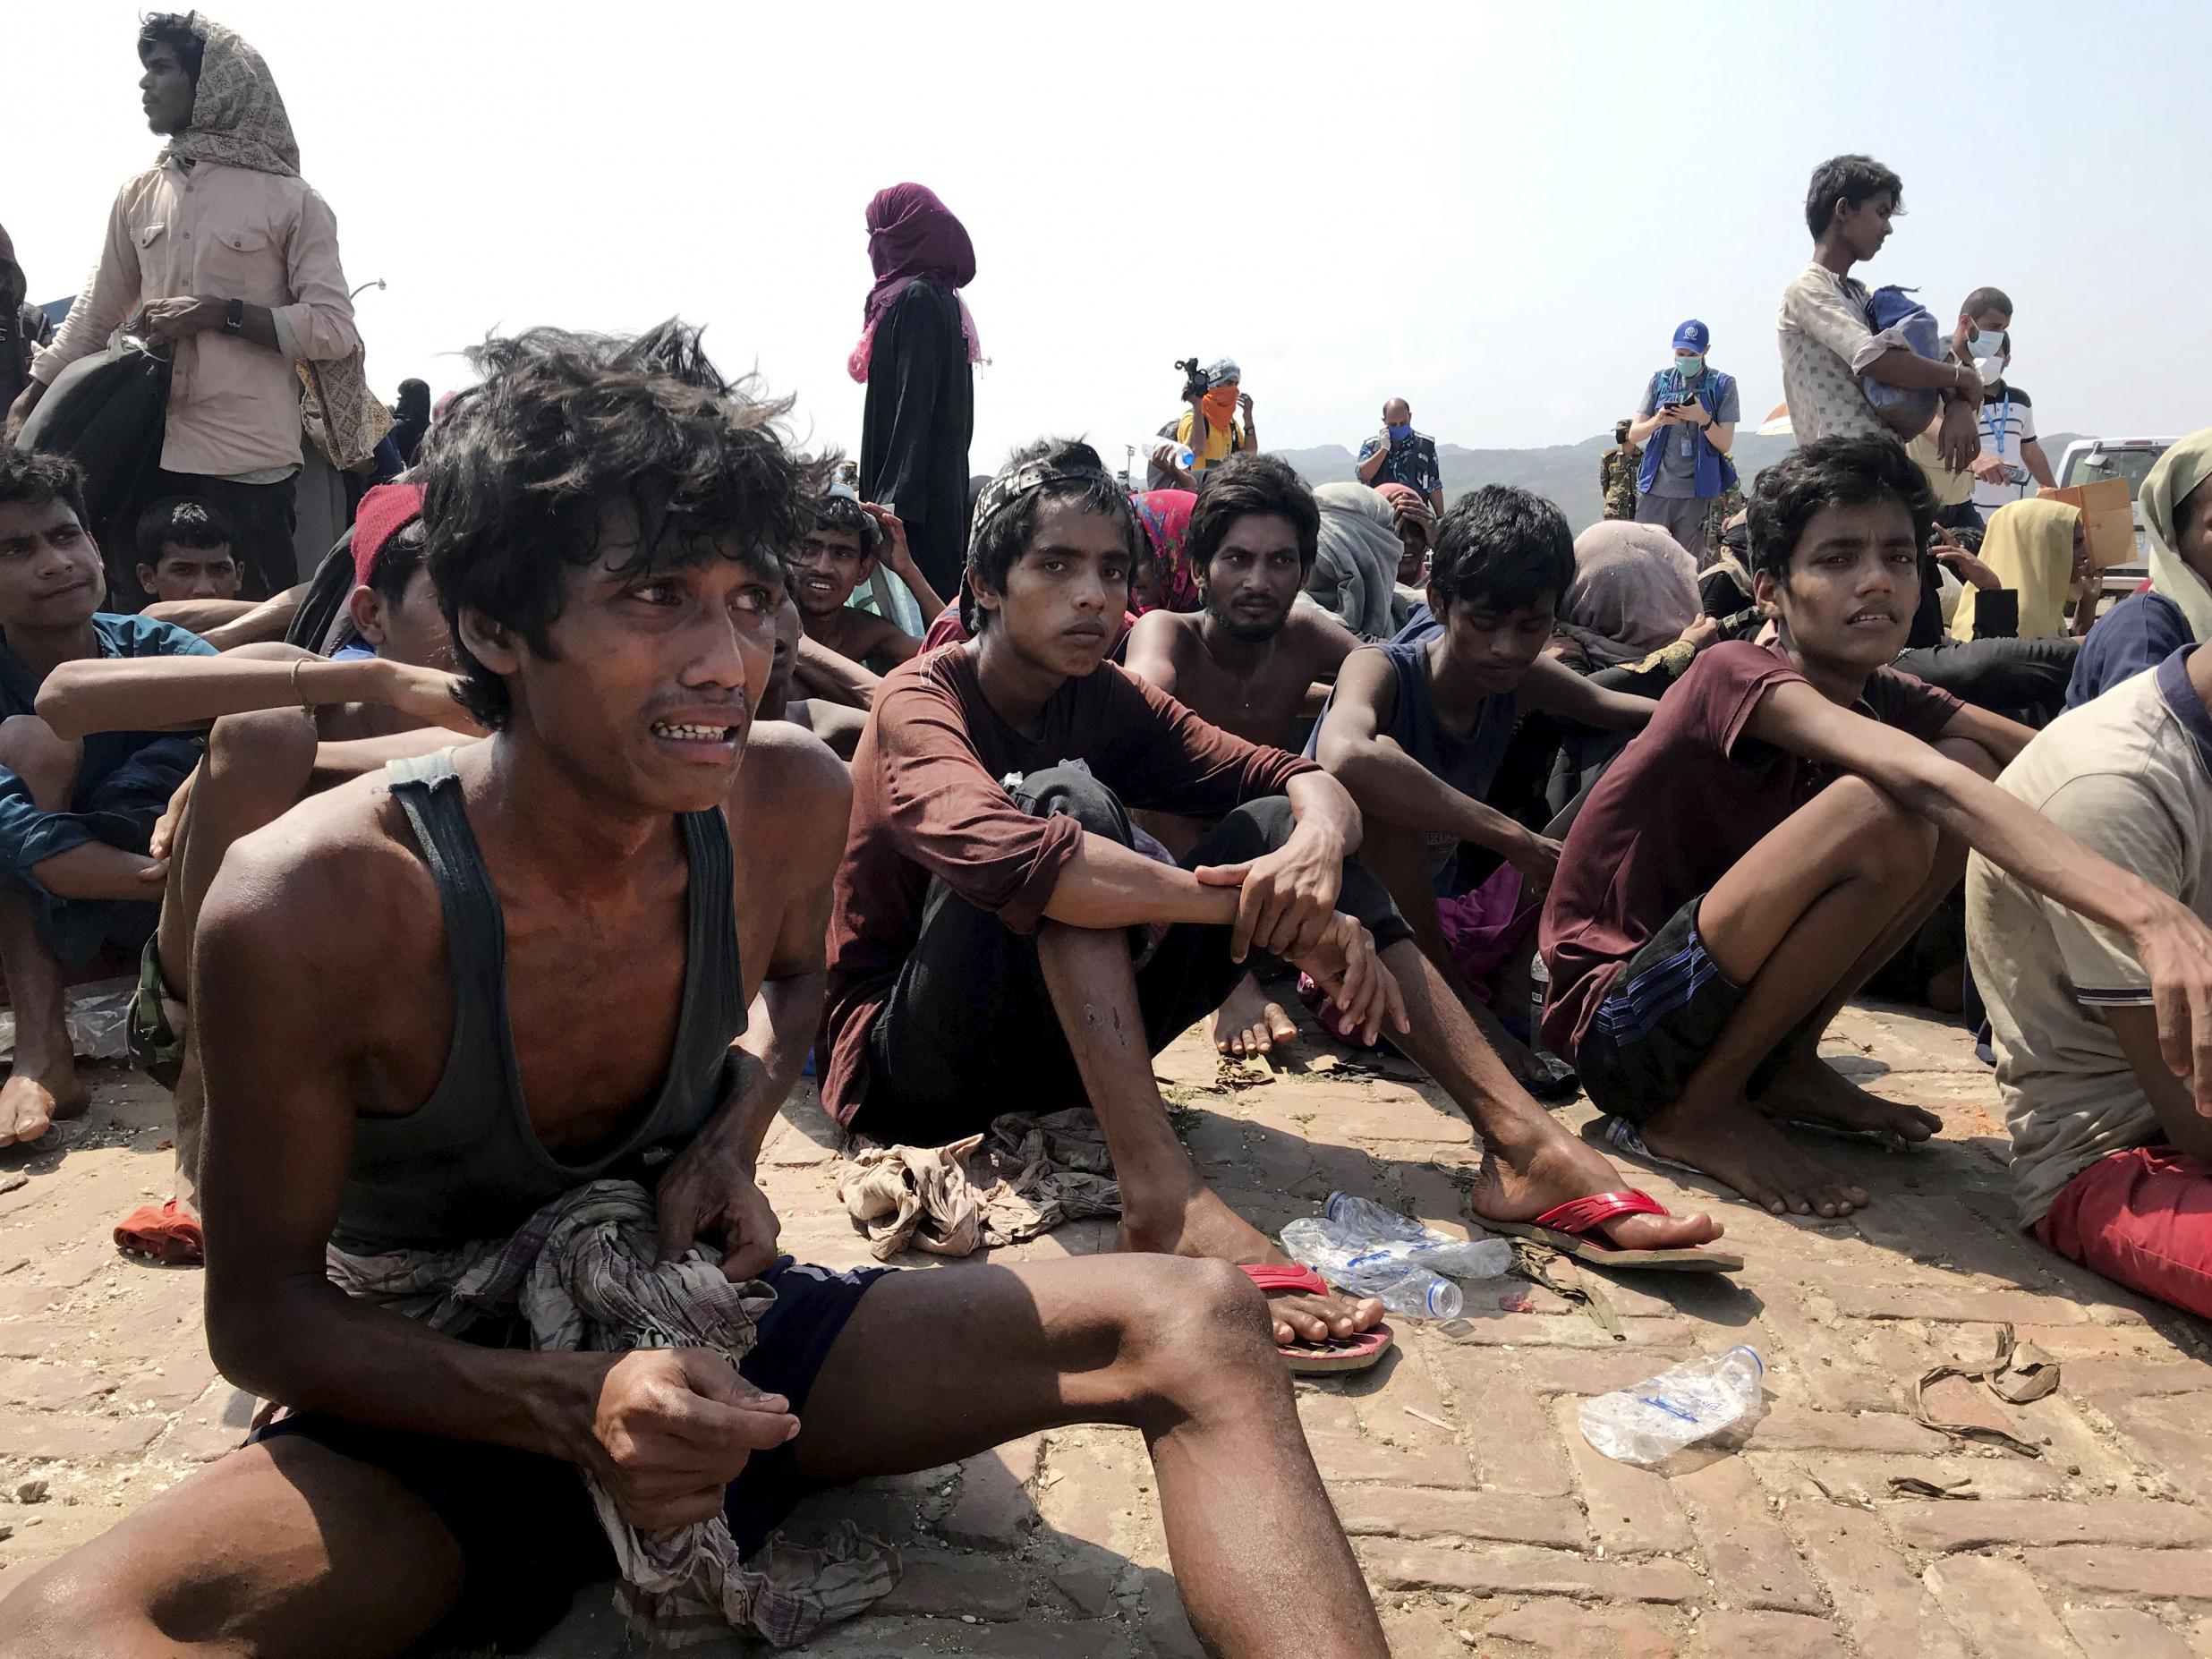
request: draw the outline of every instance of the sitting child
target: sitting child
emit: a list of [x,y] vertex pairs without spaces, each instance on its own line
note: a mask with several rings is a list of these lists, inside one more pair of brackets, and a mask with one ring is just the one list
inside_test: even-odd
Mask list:
[[1779,634],[1771,646],[1732,641],[1707,649],[1596,786],[1568,835],[1540,935],[1553,979],[1544,1030],[1549,1046],[1572,1058],[1595,1103],[1636,1126],[1647,1149],[1709,1173],[1773,1211],[1838,1215],[1868,1197],[1796,1149],[1768,1121],[1776,1117],[1926,1140],[1940,1124],[1932,1114],[1869,1095],[1820,1062],[1816,1047],[1831,1017],[1910,936],[1960,878],[1970,847],[2058,904],[2127,933],[2165,990],[2183,998],[2212,983],[2212,932],[2179,904],[2116,868],[1987,781],[2033,734],[1889,668],[1910,625],[1934,506],[1923,479],[1900,447],[1882,438],[1810,442],[1760,474],[1750,509],[1755,596]]
[[[2201,1315],[2212,1316],[2212,1121],[2164,1056],[2147,958],[2126,932],[2055,906],[2016,876],[1979,857],[1970,861],[1967,942],[1994,1033],[1998,1080],[2013,1142],[2013,1187],[2021,1221],[2055,1249],[2125,1285]],[[2212,657],[2192,644],[2063,717],[2038,736],[1998,778],[1997,787],[2114,864],[2205,917],[2212,908]]]

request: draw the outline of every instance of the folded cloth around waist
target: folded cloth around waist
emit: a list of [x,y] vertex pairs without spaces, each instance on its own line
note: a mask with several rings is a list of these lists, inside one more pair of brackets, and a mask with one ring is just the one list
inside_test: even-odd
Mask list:
[[[697,1246],[676,1262],[657,1263],[658,1231],[651,1196],[634,1182],[602,1180],[578,1187],[540,1209],[508,1239],[476,1241],[448,1251],[397,1251],[357,1255],[328,1248],[327,1274],[344,1291],[452,1333],[485,1320],[521,1314],[534,1349],[608,1351],[678,1346],[716,1348],[736,1364],[753,1347],[756,1324],[775,1297],[761,1281],[729,1282],[712,1252]],[[733,1629],[753,1631],[778,1646],[794,1646],[827,1623],[855,1616],[889,1591],[897,1578],[896,1556],[847,1528],[833,1545],[810,1552],[770,1542],[744,1564],[724,1517],[647,1536],[628,1526],[597,1478],[579,1470],[620,1566],[617,1603],[634,1629],[649,1641],[676,1647],[716,1639]]]

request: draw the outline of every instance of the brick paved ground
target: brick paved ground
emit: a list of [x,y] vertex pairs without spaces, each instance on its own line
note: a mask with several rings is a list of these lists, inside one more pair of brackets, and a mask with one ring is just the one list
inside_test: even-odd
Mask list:
[[[1726,1204],[1730,1234],[1752,1263],[1734,1282],[1617,1276],[1604,1280],[1624,1340],[1552,1293],[1511,1281],[1472,1296],[1462,1341],[1400,1321],[1401,1350],[1376,1374],[1300,1387],[1311,1441],[1403,1655],[1910,1655],[2212,1656],[2212,1332],[2056,1261],[2010,1229],[1991,1085],[1956,1033],[1889,1008],[1848,1011],[1829,1051],[1893,1093],[1947,1113],[1941,1142],[1910,1154],[1833,1141],[1827,1151],[1880,1199],[1851,1222],[1791,1222]],[[197,1276],[119,1259],[105,1230],[121,1211],[168,1186],[161,1092],[119,1072],[104,1077],[94,1113],[52,1150],[0,1157],[0,1182],[30,1176],[0,1201],[0,1497],[44,1481],[43,1502],[0,1503],[0,1588],[236,1441],[244,1404],[212,1374],[200,1346]],[[1147,1468],[1134,1434],[1084,1429],[1042,1436],[962,1465],[834,1495],[803,1510],[799,1526],[850,1515],[902,1544],[906,1576],[882,1610],[812,1644],[821,1655],[1195,1655],[1174,1597]],[[1308,1069],[1309,1050],[1266,1086],[1217,1091],[1212,1054],[1187,1037],[1162,1059],[1195,1152],[1232,1203],[1271,1229],[1342,1186],[1384,1196],[1449,1228],[1472,1161],[1463,1126],[1410,1083]],[[1667,1479],[1596,1458],[1572,1425],[1574,1400],[1739,1340],[1767,1357],[1772,1406],[1745,1447]],[[2015,1408],[1953,1383],[1936,1404],[2004,1424],[2043,1448],[2039,1459],[1949,1442],[1910,1417],[1910,1384],[1934,1362],[1987,1356],[2004,1321],[2063,1363],[2056,1395]],[[830,1134],[809,1096],[770,1141],[763,1178],[801,1257],[848,1265],[865,1255],[831,1200]],[[595,1591],[540,1653],[571,1659],[617,1651],[619,1625]],[[1004,1255],[1037,1259],[1103,1248],[1110,1231],[1092,1222]],[[1900,1495],[1899,1478],[1970,1484],[1973,1502]],[[1717,1201],[1654,1171],[1637,1179],[1674,1205]]]

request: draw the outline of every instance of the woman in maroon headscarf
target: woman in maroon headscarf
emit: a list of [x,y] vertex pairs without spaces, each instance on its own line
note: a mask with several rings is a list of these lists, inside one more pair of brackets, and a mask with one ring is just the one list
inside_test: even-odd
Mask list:
[[878,192],[866,209],[870,256],[875,279],[864,310],[864,331],[848,362],[848,370],[867,387],[861,454],[861,491],[864,498],[889,506],[903,520],[914,556],[932,587],[947,594],[956,590],[966,557],[966,493],[974,405],[971,366],[980,356],[974,320],[957,293],[975,276],[975,257],[967,232],[931,191],[918,184],[904,183]]

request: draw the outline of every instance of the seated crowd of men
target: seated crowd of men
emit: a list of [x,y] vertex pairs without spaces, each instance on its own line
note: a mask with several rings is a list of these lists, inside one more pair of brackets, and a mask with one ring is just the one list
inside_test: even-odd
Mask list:
[[[107,944],[143,953],[132,1051],[177,1093],[180,1216],[204,1228],[208,1340],[222,1371],[286,1412],[0,1604],[0,1654],[398,1653],[423,1638],[523,1646],[615,1561],[605,1511],[645,1532],[721,1518],[748,1555],[811,1490],[949,1461],[1040,1428],[1095,1421],[1144,1431],[1182,1596],[1210,1652],[1382,1655],[1379,1621],[1302,1437],[1287,1376],[1307,1363],[1373,1363],[1391,1340],[1377,1301],[1332,1292],[1207,1187],[1170,1123],[1152,1057],[1201,1021],[1226,1053],[1264,1051],[1297,1033],[1275,989],[1292,980],[1331,1036],[1401,1050],[1465,1117],[1484,1153],[1468,1219],[1625,1269],[1731,1270],[1713,1217],[1670,1215],[1544,1109],[1566,1063],[1635,1148],[1690,1166],[1771,1211],[1835,1216],[1873,1201],[1791,1137],[1791,1122],[1926,1140],[1938,1119],[1850,1084],[1818,1056],[1825,1027],[1965,880],[1971,960],[1993,1023],[2025,1227],[2115,1280],[2212,1315],[2212,665],[2187,643],[2037,732],[1899,672],[1936,509],[1902,446],[1871,437],[1811,441],[1757,478],[1746,543],[1759,638],[1688,632],[1665,667],[1584,674],[1549,649],[1579,550],[1559,508],[1521,489],[1480,488],[1407,533],[1422,602],[1393,638],[1367,643],[1307,600],[1323,508],[1280,459],[1241,450],[1204,469],[1181,545],[1201,608],[1128,613],[1160,552],[1144,514],[1086,444],[1044,438],[1015,453],[974,501],[965,580],[950,608],[913,566],[897,516],[853,497],[781,435],[782,406],[718,375],[674,323],[631,341],[538,332],[485,348],[483,381],[430,430],[413,472],[362,502],[346,602],[315,638],[214,644],[174,620],[103,613],[104,571],[69,463],[0,452],[0,957],[19,1023],[0,1143],[31,1143],[86,1102],[63,1017],[67,974]],[[1008,1098],[1095,1111],[1122,1195],[1117,1252],[1050,1264],[834,1272],[782,1256],[755,1161],[811,1052],[830,1113],[873,1143],[942,1145],[983,1130]],[[647,1190],[665,1261],[699,1247],[761,1299],[749,1348],[560,1351],[509,1318],[409,1318],[362,1287],[515,1234],[583,1188],[630,1181]],[[140,577],[167,608],[225,603],[220,520],[169,502],[148,515]],[[2199,434],[2145,486],[2166,557],[2212,576],[2212,443]],[[1601,757],[1566,804],[1501,794],[1531,727],[1588,735]],[[1453,906],[1494,879],[1510,913],[1494,978],[1471,965]],[[931,648],[850,600],[882,567],[950,643]],[[192,612],[209,631],[281,627],[267,608]],[[1540,1030],[1527,1027],[1528,957],[1549,970]]]

